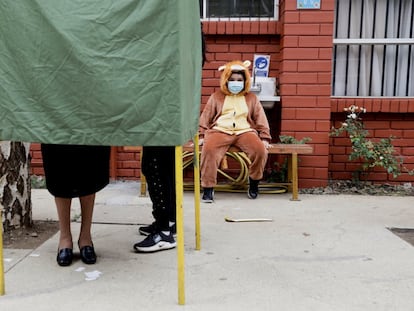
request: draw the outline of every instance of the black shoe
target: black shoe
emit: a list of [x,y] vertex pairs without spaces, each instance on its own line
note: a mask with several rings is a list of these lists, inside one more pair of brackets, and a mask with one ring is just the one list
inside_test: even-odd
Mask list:
[[247,193],[249,198],[252,199],[256,199],[258,197],[259,189],[259,180],[254,180],[250,178],[249,179],[249,184],[248,193]]
[[202,201],[202,202],[207,203],[212,203],[214,200],[214,188],[204,188],[203,192]]
[[176,242],[171,232],[167,235],[162,232],[154,232],[149,235],[142,241],[133,245],[136,252],[143,252],[148,253],[175,248],[176,246]]
[[95,252],[93,244],[92,246],[84,246],[81,248],[80,249],[80,256],[82,261],[86,264],[95,264],[97,259],[96,253]]
[[60,250],[58,250],[57,258],[57,262],[59,266],[67,266],[71,265],[73,258],[73,250],[70,248],[64,248]]
[[[139,227],[139,233],[142,235],[147,236],[157,231],[157,228],[155,222],[153,222],[153,223],[147,226],[143,226]],[[174,224],[170,226],[170,230],[173,234],[174,238],[176,235],[176,224],[174,221]]]

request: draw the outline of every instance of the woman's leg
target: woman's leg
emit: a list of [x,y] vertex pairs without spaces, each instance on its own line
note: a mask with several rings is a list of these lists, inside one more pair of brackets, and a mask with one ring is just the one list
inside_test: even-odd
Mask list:
[[70,219],[71,209],[70,211],[71,205],[71,198],[65,198],[55,197],[55,200],[59,222],[60,235],[59,240],[59,250],[61,249],[68,248],[73,249],[73,244],[71,230],[71,223]]
[[95,200],[95,193],[88,195],[79,197],[81,208],[81,226],[78,243],[80,248],[87,246],[92,246],[92,242],[91,231],[93,212]]

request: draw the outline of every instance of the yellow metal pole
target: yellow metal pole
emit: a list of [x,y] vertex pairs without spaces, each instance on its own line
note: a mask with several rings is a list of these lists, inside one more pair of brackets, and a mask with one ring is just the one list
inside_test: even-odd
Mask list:
[[[1,227],[0,230],[0,296],[4,295],[5,293],[4,272],[4,268],[3,249],[3,238],[2,233],[3,229]],[[2,221],[1,212],[0,213],[0,223],[2,226]]]
[[292,173],[292,201],[299,201],[298,196],[298,157],[297,153],[292,153],[291,161],[292,161],[291,167]]
[[200,171],[199,158],[200,160],[199,151],[199,138],[198,134],[196,134],[193,141],[194,143],[194,157],[193,161],[194,171],[194,192],[195,214],[195,230],[196,246],[196,250],[200,250],[201,248],[200,222]]
[[177,255],[178,277],[178,302],[181,306],[185,304],[185,286],[184,281],[185,277],[184,254],[184,241],[183,218],[183,169],[182,150],[182,146],[175,146],[175,158],[176,192],[176,217],[177,239]]

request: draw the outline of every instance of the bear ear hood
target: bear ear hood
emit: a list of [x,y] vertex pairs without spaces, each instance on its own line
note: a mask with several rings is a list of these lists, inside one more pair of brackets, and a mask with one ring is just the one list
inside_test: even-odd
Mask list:
[[247,94],[250,90],[251,81],[250,76],[249,69],[251,62],[247,60],[243,62],[241,61],[232,61],[218,68],[219,71],[223,71],[221,75],[220,82],[220,87],[222,92],[226,95],[232,95],[232,93],[228,90],[227,83],[230,77],[233,72],[238,72],[243,71],[245,75],[244,89],[238,94],[243,95]]

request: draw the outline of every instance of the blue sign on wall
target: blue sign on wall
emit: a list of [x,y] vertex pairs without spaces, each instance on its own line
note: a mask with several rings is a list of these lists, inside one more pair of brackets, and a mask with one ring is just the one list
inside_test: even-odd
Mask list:
[[320,4],[321,0],[297,0],[297,8],[300,9],[320,9]]
[[259,55],[255,54],[254,57],[254,65],[253,72],[254,70],[254,75],[258,77],[268,77],[270,61],[270,55]]

